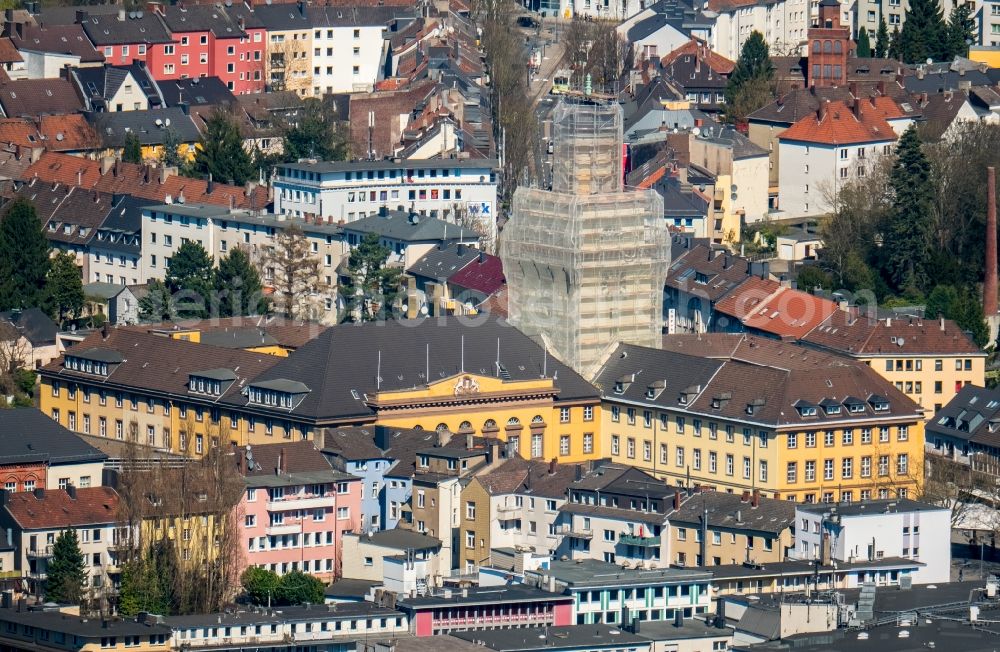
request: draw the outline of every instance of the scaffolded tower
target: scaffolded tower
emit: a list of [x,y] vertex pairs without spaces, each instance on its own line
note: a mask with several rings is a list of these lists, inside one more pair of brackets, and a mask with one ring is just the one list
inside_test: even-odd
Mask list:
[[663,285],[668,270],[670,248],[661,195],[652,190],[625,190],[622,177],[622,113],[619,105],[563,100],[554,108],[552,137],[554,142],[552,191],[521,187],[515,191],[511,217],[502,234],[500,251],[508,287],[509,321],[529,335],[542,336],[556,356],[582,374],[588,373],[608,346],[617,341],[659,347],[662,328]]

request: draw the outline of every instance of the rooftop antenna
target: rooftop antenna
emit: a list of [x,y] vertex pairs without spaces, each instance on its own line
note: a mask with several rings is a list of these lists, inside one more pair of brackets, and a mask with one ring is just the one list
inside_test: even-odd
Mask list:
[[500,357],[500,336],[497,339],[497,349],[495,370],[498,377],[499,377]]
[[427,342],[425,352],[425,377],[428,384],[430,383],[429,376],[429,344]]
[[464,335],[462,335],[461,338],[461,372],[464,373]]
[[547,346],[543,346],[543,378],[547,377]]
[[381,353],[380,348],[378,352],[377,372],[376,383],[378,392],[380,390],[381,376],[380,369],[381,371]]

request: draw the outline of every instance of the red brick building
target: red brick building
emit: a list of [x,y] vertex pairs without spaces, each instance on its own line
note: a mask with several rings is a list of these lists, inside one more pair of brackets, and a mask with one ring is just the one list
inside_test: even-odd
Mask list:
[[836,0],[821,0],[819,7],[819,25],[809,29],[807,37],[809,42],[809,71],[808,78],[810,86],[844,86],[847,82],[847,61],[849,56],[853,57],[852,46],[849,27],[841,27],[840,16],[840,3]]

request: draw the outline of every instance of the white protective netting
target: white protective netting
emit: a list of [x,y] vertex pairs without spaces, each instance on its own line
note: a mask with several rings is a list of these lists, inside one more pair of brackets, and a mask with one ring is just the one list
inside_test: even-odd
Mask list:
[[588,372],[608,345],[618,341],[659,347],[662,329],[663,285],[669,264],[670,239],[663,216],[662,196],[651,190],[623,190],[621,164],[621,109],[616,105],[559,103],[554,112],[553,135],[554,140],[553,191],[519,187],[514,196],[511,217],[503,231],[500,251],[508,286],[510,322],[530,335],[543,335],[555,355],[581,373]]

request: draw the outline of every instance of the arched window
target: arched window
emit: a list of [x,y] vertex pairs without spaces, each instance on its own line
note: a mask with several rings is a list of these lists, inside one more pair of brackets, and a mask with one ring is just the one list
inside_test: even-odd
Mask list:
[[819,40],[815,40],[813,44],[813,52],[817,54],[821,52],[821,43]]
[[839,41],[834,41],[833,46],[833,52],[836,54],[840,54],[843,52],[842,47],[842,43]]
[[497,428],[497,424],[495,420],[491,419],[489,419],[484,422],[484,427],[483,425],[484,430],[495,429]]
[[531,423],[534,424],[539,424],[544,423],[544,418],[540,415],[536,415],[532,418]]
[[826,54],[832,53],[832,42],[828,40],[827,40],[823,42],[823,53],[828,53]]
[[516,417],[510,417],[507,421],[507,426],[516,426],[520,425],[520,420]]
[[448,430],[448,426],[444,423],[439,423],[436,427],[436,431],[440,433],[441,432],[447,432]]
[[413,427],[413,430],[424,430],[424,429],[421,425],[417,425]]
[[463,431],[472,430],[472,426],[470,422],[466,420],[461,423],[459,427],[459,431]]

